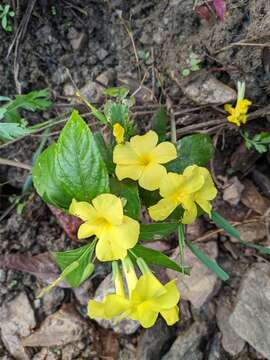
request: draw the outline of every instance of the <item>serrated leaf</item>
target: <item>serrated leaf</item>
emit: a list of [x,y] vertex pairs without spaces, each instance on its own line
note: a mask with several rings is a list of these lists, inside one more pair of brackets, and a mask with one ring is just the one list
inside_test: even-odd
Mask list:
[[91,259],[94,249],[93,243],[91,243],[76,249],[64,252],[57,252],[53,253],[53,257],[55,261],[60,268],[62,272],[67,268],[74,264],[78,263],[78,265],[74,267],[74,270],[70,272],[65,276],[65,280],[73,287],[77,287],[91,275],[94,269],[92,262],[91,264]]
[[213,272],[222,280],[225,281],[229,279],[229,275],[213,260],[203,253],[195,244],[190,241],[186,239],[186,244],[195,256],[206,266]]
[[104,95],[108,95],[109,96],[118,98],[123,99],[128,95],[129,91],[130,90],[126,87],[124,86],[120,86],[118,87],[112,87],[104,90]]
[[[0,122],[0,141],[10,141],[25,135],[29,134],[31,131],[28,129],[24,127],[23,128],[20,124],[14,123],[4,123]],[[1,108],[0,110],[0,119],[1,117]]]
[[112,193],[120,197],[125,198],[127,202],[124,208],[124,211],[125,215],[129,216],[135,219],[139,219],[140,218],[141,210],[140,198],[139,196],[138,187],[136,183],[129,180],[120,181],[115,178],[110,178],[110,188]]
[[163,238],[171,234],[177,230],[178,224],[176,223],[154,223],[152,224],[141,224],[140,229],[139,241],[140,240],[158,240]]
[[133,253],[138,257],[140,257],[144,259],[147,264],[152,265],[157,265],[174,270],[181,273],[188,275],[190,274],[190,268],[186,267],[182,268],[175,262],[172,260],[167,256],[159,251],[144,247],[144,246],[140,245],[136,245],[132,250],[130,253],[131,257],[134,259]]
[[208,135],[204,134],[193,134],[195,135],[190,135],[183,138],[177,142],[177,151],[178,155],[177,159],[173,160],[166,166],[169,171],[178,172],[182,172],[187,166],[194,165],[203,166],[207,164],[210,159],[214,156],[214,152],[215,150],[211,139]]
[[129,112],[129,108],[127,104],[125,103],[117,103],[110,101],[109,101],[105,104],[105,108],[104,110],[106,117],[111,124],[113,125],[116,123],[120,123],[126,130],[127,122],[128,124]]
[[166,140],[167,139],[166,132],[168,131],[166,131],[168,123],[168,118],[166,108],[165,106],[161,106],[158,111],[154,114],[152,121],[152,128],[159,136],[159,141],[161,142]]

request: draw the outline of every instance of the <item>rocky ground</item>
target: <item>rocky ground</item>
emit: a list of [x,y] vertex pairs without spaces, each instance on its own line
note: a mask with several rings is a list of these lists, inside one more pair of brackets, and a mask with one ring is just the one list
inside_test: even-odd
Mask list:
[[[222,104],[235,99],[236,80],[245,80],[247,88],[247,97],[253,101],[252,115],[246,128],[253,134],[259,131],[269,131],[269,48],[264,46],[270,39],[270,3],[266,0],[227,0],[227,11],[224,23],[215,19],[207,23],[194,12],[192,0],[107,1],[65,0],[57,1],[41,0],[37,1],[10,1],[16,8],[15,30],[9,34],[0,30],[0,95],[10,96],[36,89],[49,88],[54,107],[43,115],[27,114],[30,124],[55,116],[64,117],[70,110],[76,85],[91,103],[102,105],[102,91],[104,87],[125,83],[136,93],[137,104],[132,114],[140,130],[147,130],[152,115],[160,102],[166,103],[176,120],[178,137],[198,131],[210,133],[217,148],[215,157],[209,166],[220,191],[214,205],[222,215],[235,224],[245,241],[270,246],[269,225],[270,182],[269,177],[270,152],[261,155],[254,151],[247,151],[237,129],[227,125]],[[33,191],[23,201],[25,205],[21,213],[10,201],[11,196],[19,196],[28,172],[22,169],[0,166],[0,173],[0,284],[0,359],[44,360],[73,359],[169,360],[270,359],[270,270],[269,257],[249,248],[243,248],[237,240],[219,231],[208,221],[201,219],[187,229],[188,237],[219,263],[230,276],[230,280],[223,284],[186,249],[185,262],[193,267],[191,277],[183,277],[169,271],[160,273],[161,279],[176,278],[181,294],[181,320],[176,326],[169,328],[160,319],[152,329],[142,330],[135,322],[125,321],[119,324],[89,321],[86,316],[86,304],[90,296],[100,297],[112,287],[109,269],[99,265],[96,278],[86,281],[78,290],[58,287],[40,299],[36,298],[40,290],[57,272],[51,261],[47,251],[66,250],[77,245],[65,235],[55,216]],[[32,136],[0,150],[0,156],[30,164],[32,156],[40,141],[40,137]],[[182,70],[188,66],[189,56],[193,51],[199,56],[201,69],[185,79],[181,75]],[[25,14],[30,14],[25,32],[19,36],[17,56],[13,48],[7,58],[9,47]],[[173,257],[178,257],[173,236],[167,241],[153,244]],[[25,269],[25,256],[31,256],[32,268],[27,272],[17,271]],[[17,256],[16,261],[7,268],[4,260],[7,255]],[[56,132],[49,137],[51,142],[58,136]]]

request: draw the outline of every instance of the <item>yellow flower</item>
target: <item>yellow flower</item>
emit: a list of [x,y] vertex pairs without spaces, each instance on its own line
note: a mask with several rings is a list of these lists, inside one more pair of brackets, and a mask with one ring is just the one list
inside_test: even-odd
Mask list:
[[177,288],[174,280],[163,286],[156,277],[149,271],[143,274],[138,280],[136,279],[134,285],[134,275],[130,286],[129,278],[127,278],[128,285],[130,294],[129,299],[120,289],[120,292],[116,290],[116,293],[108,295],[100,302],[90,300],[88,306],[88,314],[90,318],[102,318],[109,319],[116,318],[116,320],[121,320],[124,316],[137,321],[144,327],[148,328],[154,325],[159,314],[163,317],[168,325],[172,325],[179,320],[179,310],[177,306],[180,298],[179,290]]
[[239,126],[246,123],[247,121],[247,116],[248,108],[251,106],[252,102],[246,99],[238,99],[235,108],[230,104],[226,104],[224,107],[225,111],[226,111],[230,114],[227,118],[229,122],[233,123]]
[[118,123],[117,123],[113,125],[113,136],[115,137],[117,144],[119,144],[123,143],[124,139],[124,133],[125,131],[123,127]]
[[217,192],[209,171],[205,168],[194,165],[188,167],[184,170],[183,174],[169,173],[162,179],[160,186],[160,194],[163,198],[156,205],[149,207],[149,213],[152,219],[156,221],[161,221],[165,219],[174,211],[177,206],[181,205],[184,209],[184,213],[182,221],[185,224],[190,224],[197,218],[197,203],[210,217],[212,207],[210,201],[216,197]]
[[150,131],[141,136],[138,135],[131,138],[130,141],[123,144],[116,145],[113,154],[113,160],[116,165],[116,175],[119,180],[126,178],[130,178],[134,180],[138,180],[141,187],[148,190],[155,190],[159,188],[160,181],[167,174],[165,167],[162,165],[176,158],[177,154],[175,146],[169,142],[164,142],[157,145],[158,141],[158,136],[154,131]]
[[69,209],[70,214],[77,216],[85,222],[80,227],[78,231],[78,238],[82,239],[90,237],[94,235],[99,239],[96,248],[96,256],[101,261],[108,261],[125,258],[127,254],[127,249],[134,247],[138,240],[139,234],[139,223],[133,219],[123,214],[123,208],[121,200],[117,196],[110,194],[102,194],[92,200],[92,205],[87,202],[78,202],[74,199],[73,199]]

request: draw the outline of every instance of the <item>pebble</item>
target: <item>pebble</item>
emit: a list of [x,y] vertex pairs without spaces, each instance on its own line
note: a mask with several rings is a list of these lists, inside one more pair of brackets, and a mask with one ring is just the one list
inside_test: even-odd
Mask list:
[[234,207],[235,206],[240,202],[242,193],[244,189],[244,185],[241,183],[237,177],[232,177],[229,182],[228,186],[224,189],[223,194],[223,200],[227,202],[232,206]]

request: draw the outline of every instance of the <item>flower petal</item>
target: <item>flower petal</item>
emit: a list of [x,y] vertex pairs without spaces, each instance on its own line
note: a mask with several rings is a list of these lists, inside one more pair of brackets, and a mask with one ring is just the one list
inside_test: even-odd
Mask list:
[[91,318],[100,318],[107,319],[107,317],[105,313],[105,304],[103,303],[92,300],[91,299],[88,303],[88,316]]
[[196,202],[210,217],[211,215],[212,206],[211,203],[209,201],[200,197],[199,197],[197,199],[196,197]]
[[161,309],[169,309],[177,305],[180,299],[180,294],[178,289],[175,283],[175,281],[174,279],[165,285],[164,286],[167,292],[158,297],[157,301]]
[[150,155],[153,161],[160,164],[166,163],[170,161],[175,159],[177,156],[177,152],[174,144],[173,144],[169,142],[163,142],[156,146],[152,151]]
[[124,297],[115,294],[111,294],[106,296],[105,305],[105,311],[106,317],[110,319],[122,314],[130,308],[130,304],[129,300]]
[[116,196],[112,194],[102,194],[98,196],[92,201],[92,202],[99,216],[99,217],[104,218],[112,225],[119,225],[122,223],[123,219],[123,208],[122,204],[121,199]]
[[111,240],[110,242],[109,239],[102,237],[104,238],[100,238],[96,246],[96,255],[99,261],[111,261],[125,258],[127,254],[127,250],[121,247],[122,248],[117,248],[116,246],[112,246]]
[[78,239],[83,239],[88,238],[94,235],[96,235],[98,229],[96,225],[94,225],[89,222],[86,222],[79,226],[78,233],[77,232]]
[[157,144],[158,142],[158,136],[153,130],[149,131],[145,134],[140,136],[140,135],[133,136],[130,140],[130,144],[132,148],[136,153],[137,155],[141,156],[146,154],[150,154]]
[[196,165],[191,165],[193,166],[189,166],[184,170],[183,175],[185,179],[185,181],[182,186],[181,192],[185,194],[192,194],[198,191],[203,185],[205,180],[203,175],[200,170],[200,169],[201,168]]
[[147,303],[143,303],[138,306],[137,313],[138,318],[137,319],[144,328],[148,328],[152,327],[155,323],[158,317],[158,312],[152,310],[151,305],[146,302]]
[[197,207],[192,197],[186,197],[184,201],[182,203],[183,207],[185,210],[183,216],[182,223],[185,224],[190,224],[194,222],[197,216]]
[[175,324],[179,319],[179,310],[178,306],[176,306],[168,310],[162,310],[160,313],[161,315],[165,320],[168,326]]
[[126,178],[129,178],[133,180],[138,180],[142,173],[144,168],[144,166],[140,165],[116,165],[116,167],[115,172],[117,177],[120,181]]
[[70,214],[78,217],[84,221],[90,220],[94,220],[96,217],[96,212],[93,206],[87,202],[82,201],[80,202],[79,202],[74,199],[73,199],[69,208],[69,212]]
[[114,147],[113,154],[113,162],[117,164],[126,165],[132,165],[139,164],[139,158],[138,156],[130,144],[128,142],[124,144],[119,144]]
[[160,195],[165,198],[173,195],[178,192],[180,187],[184,180],[183,175],[178,174],[169,172],[171,173],[167,173],[167,175],[163,177],[160,183]]
[[158,189],[160,185],[161,180],[167,173],[166,168],[162,165],[157,164],[153,163],[151,163],[145,167],[140,178],[139,179],[139,185],[143,188],[147,190],[152,191]]
[[132,292],[131,298],[131,302],[135,302],[139,301],[141,302],[160,296],[165,293],[166,293],[166,289],[165,288],[160,282],[153,274],[149,272],[141,276],[138,281],[135,288]]
[[156,221],[162,221],[166,219],[175,209],[178,205],[178,204],[172,197],[170,198],[166,198],[162,199],[156,204],[148,208],[149,213],[151,218]]

